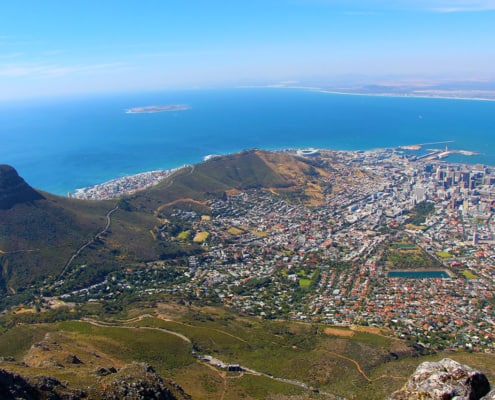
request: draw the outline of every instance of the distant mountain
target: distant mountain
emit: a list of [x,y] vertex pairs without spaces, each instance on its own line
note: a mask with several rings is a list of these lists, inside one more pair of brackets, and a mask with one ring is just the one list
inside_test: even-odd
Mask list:
[[[275,153],[252,150],[211,159],[194,166],[183,168],[156,186],[119,200],[107,201],[90,201],[71,199],[56,196],[33,189],[9,166],[2,166],[0,180],[0,292],[14,293],[41,280],[64,279],[75,265],[87,265],[83,276],[77,276],[81,287],[91,281],[100,280],[110,271],[133,263],[188,255],[201,250],[198,245],[173,243],[154,234],[163,221],[174,209],[195,210],[205,214],[209,213],[208,199],[218,198],[234,191],[256,188],[266,188],[286,195],[298,201],[318,201],[318,190],[313,186],[308,190],[311,177],[320,172],[306,160],[284,153]],[[106,228],[110,217],[110,225]]]

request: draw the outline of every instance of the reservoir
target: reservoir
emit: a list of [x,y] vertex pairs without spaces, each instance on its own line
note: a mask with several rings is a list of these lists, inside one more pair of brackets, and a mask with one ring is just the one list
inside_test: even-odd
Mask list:
[[408,271],[402,270],[400,271],[389,271],[386,277],[393,278],[404,278],[417,279],[440,278],[450,278],[450,275],[444,270],[438,270],[416,271]]

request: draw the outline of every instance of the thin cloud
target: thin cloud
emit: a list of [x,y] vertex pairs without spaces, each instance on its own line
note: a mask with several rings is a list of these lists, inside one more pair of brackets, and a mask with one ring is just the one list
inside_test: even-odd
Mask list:
[[450,13],[457,12],[478,12],[495,10],[495,0],[293,0],[294,4],[321,5],[346,9],[345,13],[350,14],[370,13],[391,10],[405,11],[410,10],[420,10],[430,12]]
[[473,1],[459,0],[457,1],[435,1],[428,3],[429,9],[436,12],[448,13],[463,12],[475,12],[495,10],[495,0],[483,0]]
[[8,42],[12,40],[12,37],[7,35],[0,35],[0,45],[4,45],[8,43]]
[[416,0],[414,1],[407,0],[388,4],[393,8],[393,4],[400,5],[405,8],[416,9],[427,11],[443,13],[468,12],[478,12],[495,10],[495,0],[478,0],[474,1],[470,0]]
[[66,66],[43,64],[8,64],[0,65],[0,77],[13,78],[21,78],[26,77],[35,78],[58,77],[74,74],[89,73],[97,71],[102,72],[110,72],[129,68],[124,63],[108,63],[106,64],[96,64],[84,65]]
[[17,64],[9,64],[0,66],[0,77],[6,77],[10,78],[21,77],[36,75],[43,75],[43,72],[49,68],[47,67],[31,65],[30,66]]
[[0,54],[0,59],[4,60],[8,59],[12,59],[21,57],[25,54],[24,53],[18,52],[12,52],[14,53]]
[[434,8],[430,10],[435,12],[442,13],[450,13],[469,12],[474,12],[491,11],[495,10],[495,7],[480,8],[466,7],[443,7],[439,8]]
[[64,50],[59,49],[57,50],[51,50],[43,51],[42,54],[48,56],[63,54],[67,52]]
[[28,46],[38,44],[38,43],[39,42],[29,38],[10,35],[0,35],[0,45],[9,47],[18,46]]

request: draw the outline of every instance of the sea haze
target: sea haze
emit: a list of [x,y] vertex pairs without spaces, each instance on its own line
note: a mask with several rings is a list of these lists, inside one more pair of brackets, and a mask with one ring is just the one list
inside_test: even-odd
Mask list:
[[[201,161],[207,154],[224,154],[252,148],[275,149],[298,147],[315,147],[345,150],[360,150],[439,141],[454,141],[448,148],[478,151],[481,155],[472,157],[455,156],[448,160],[495,165],[495,102],[489,101],[344,95],[294,89],[235,89],[229,90],[202,90],[77,98],[11,103],[0,103],[0,163],[13,165],[33,187],[63,195],[78,188],[93,185],[118,177],[155,169],[167,169]],[[128,108],[170,104],[188,105],[190,109],[178,111],[126,114]],[[425,148],[440,148],[446,145],[432,145]]]

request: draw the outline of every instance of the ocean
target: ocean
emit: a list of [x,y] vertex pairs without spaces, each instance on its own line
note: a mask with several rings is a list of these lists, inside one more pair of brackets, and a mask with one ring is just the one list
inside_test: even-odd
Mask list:
[[[495,101],[345,95],[298,89],[248,88],[224,90],[191,90],[76,97],[0,103],[0,164],[11,164],[29,184],[39,189],[60,195],[115,178],[156,169],[169,169],[202,161],[203,157],[210,154],[225,154],[251,148],[272,149],[311,147],[341,150],[363,150],[434,142],[451,141],[449,148],[480,152],[478,156],[451,156],[450,161],[495,165]],[[124,113],[129,107],[177,104],[190,106],[188,110],[154,113]],[[445,148],[444,144],[429,146],[433,148]]]

